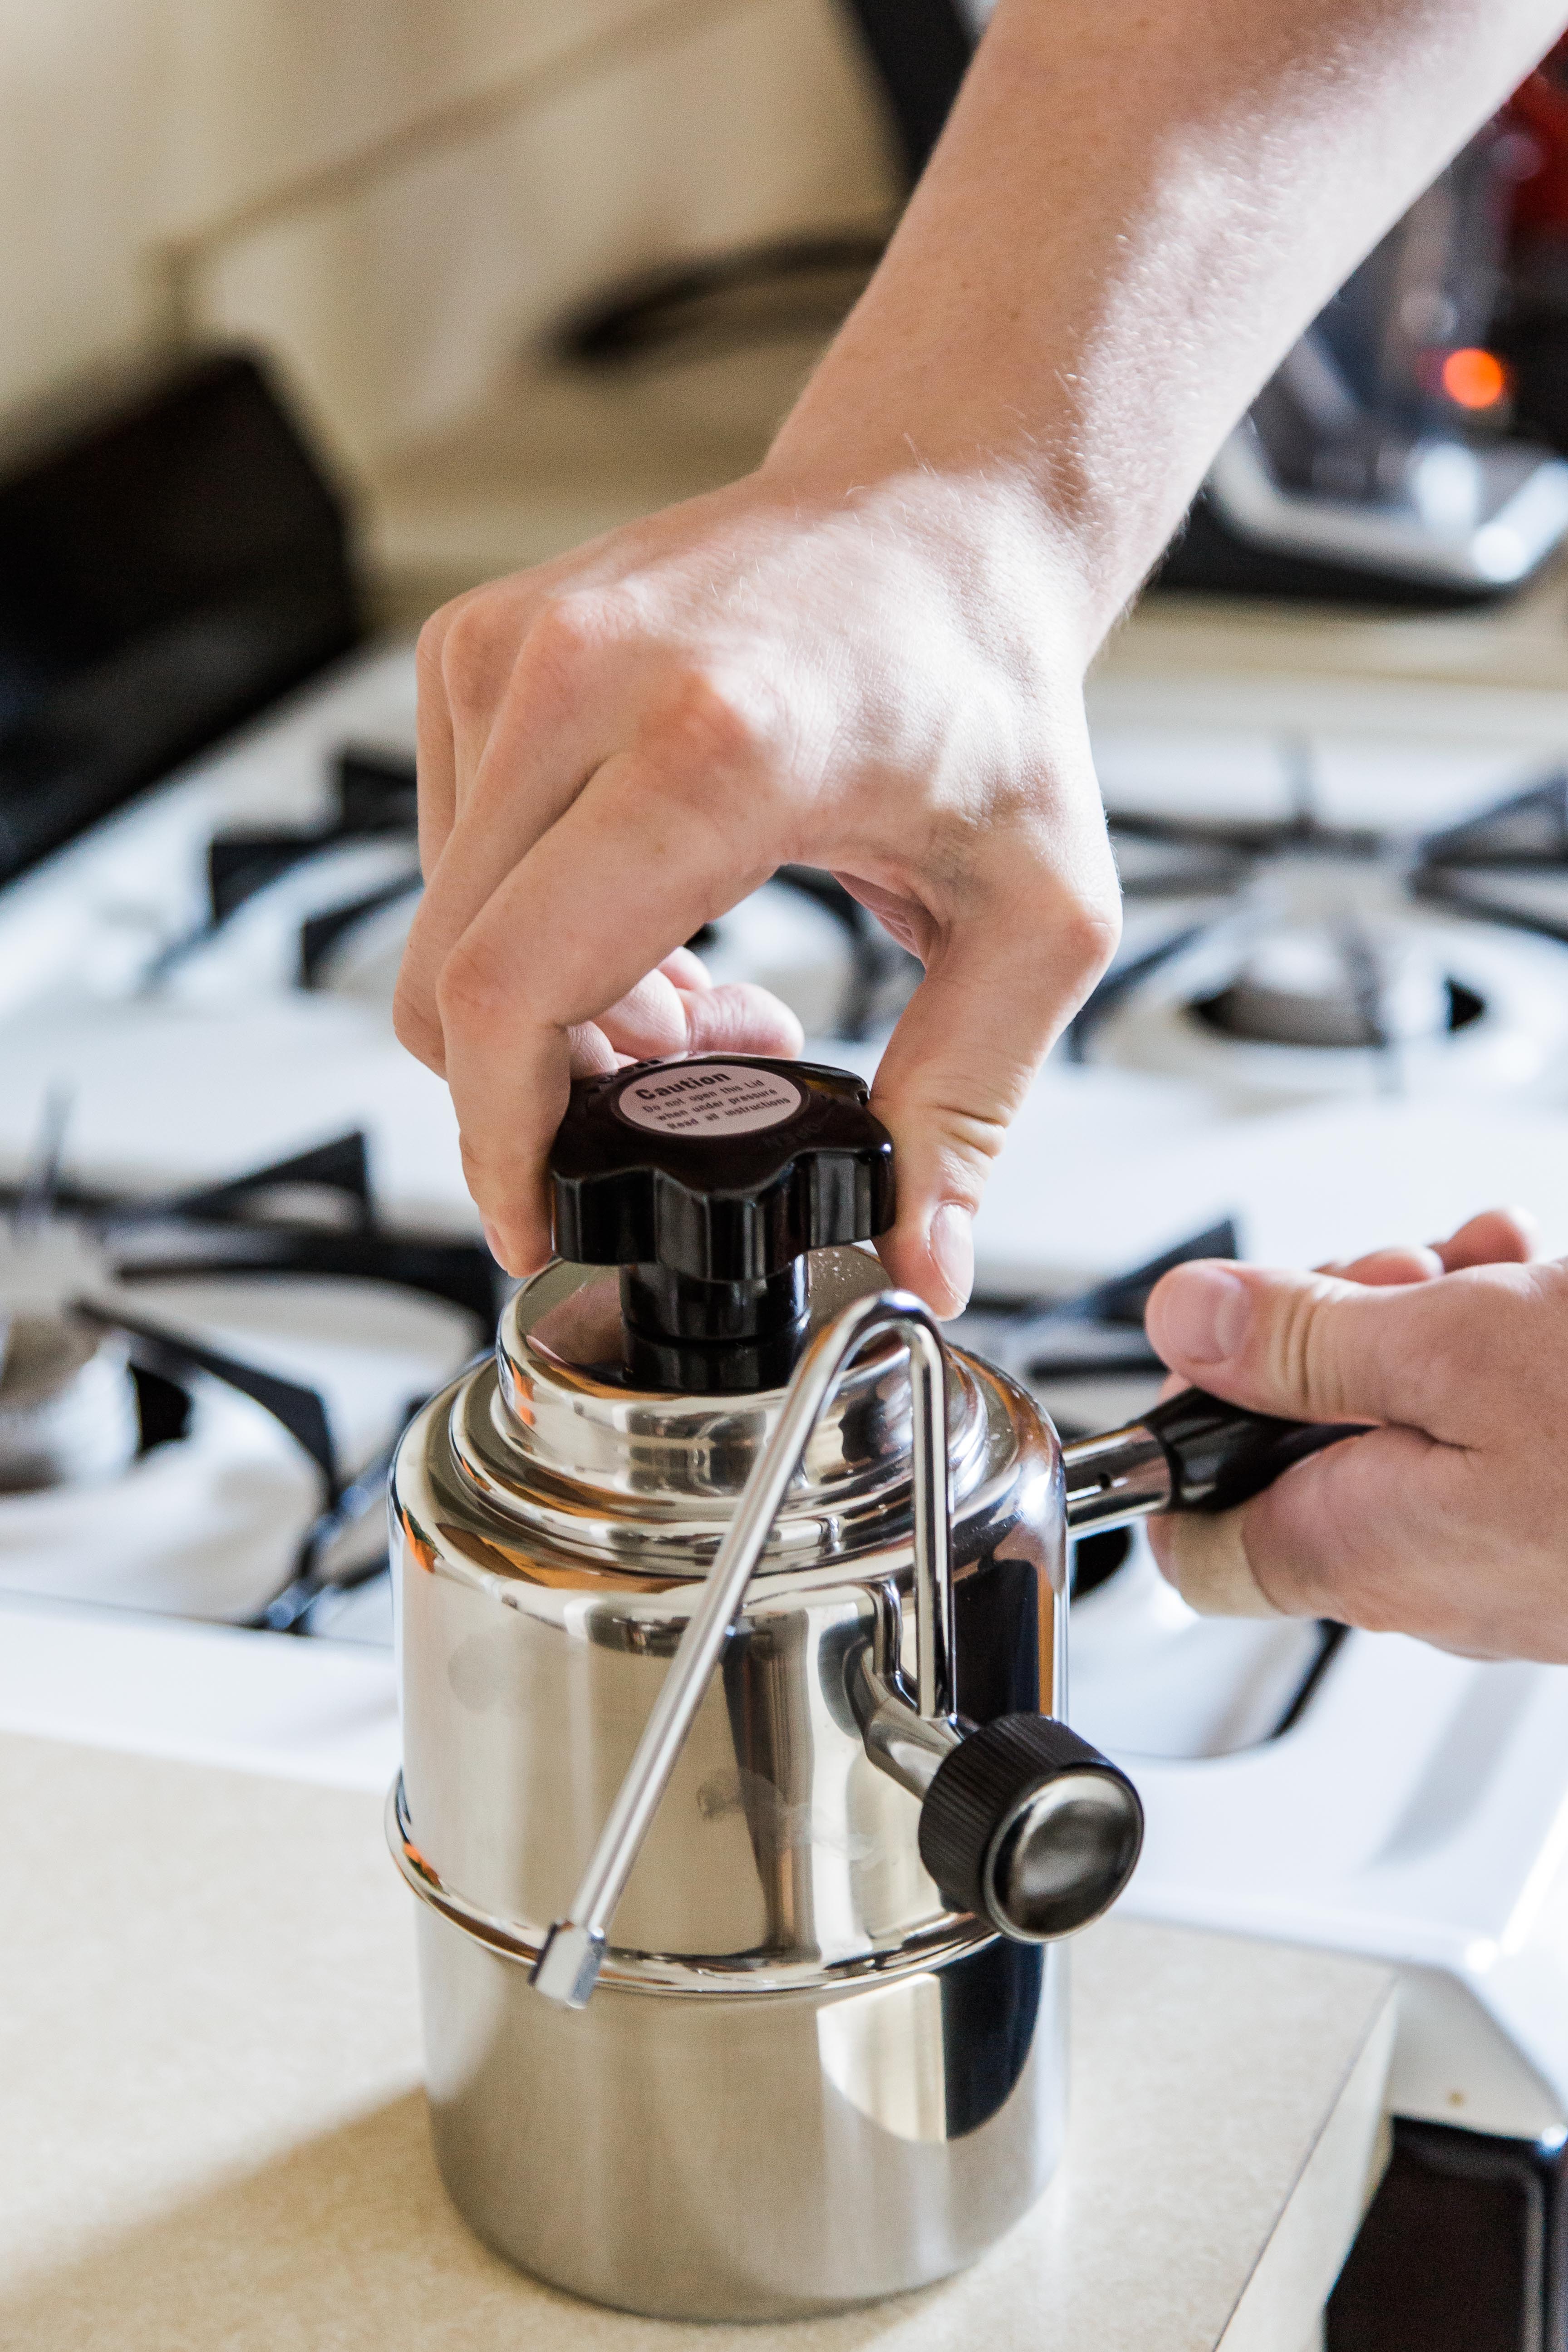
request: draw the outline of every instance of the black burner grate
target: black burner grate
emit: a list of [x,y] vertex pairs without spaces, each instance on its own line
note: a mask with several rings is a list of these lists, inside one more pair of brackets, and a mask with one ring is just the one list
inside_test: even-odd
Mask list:
[[[1458,824],[1408,840],[1379,827],[1328,824],[1315,812],[1309,769],[1300,757],[1293,763],[1297,807],[1282,820],[1221,820],[1120,813],[1110,823],[1121,867],[1123,900],[1132,908],[1172,908],[1172,928],[1151,944],[1143,941],[1111,967],[1071,1024],[1066,1041],[1070,1059],[1085,1060],[1096,1030],[1152,976],[1236,915],[1237,900],[1273,861],[1286,856],[1334,858],[1384,869],[1412,905],[1436,907],[1468,922],[1503,926],[1568,945],[1568,772],[1554,772]],[[1375,946],[1347,914],[1342,940],[1345,999],[1361,1015],[1356,1042],[1373,1051],[1388,1051],[1397,1036],[1386,1005],[1386,979]],[[1223,990],[1193,1010],[1218,1033],[1259,1041]],[[1448,979],[1448,1031],[1461,1031],[1481,1016],[1486,1006],[1460,980]],[[1287,1036],[1264,1042],[1303,1043]]]

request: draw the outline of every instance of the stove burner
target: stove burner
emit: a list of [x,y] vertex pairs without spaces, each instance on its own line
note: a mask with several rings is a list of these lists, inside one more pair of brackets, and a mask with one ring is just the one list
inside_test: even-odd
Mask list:
[[[1141,1266],[1070,1296],[1018,1300],[980,1297],[958,1322],[952,1335],[1032,1388],[1064,1438],[1146,1412],[1158,1395],[1167,1370],[1143,1338],[1143,1318],[1153,1286],[1173,1267],[1197,1259],[1238,1257],[1237,1223],[1227,1218],[1190,1236]],[[1079,1538],[1068,1545],[1073,1609],[1094,1598],[1083,1622],[1091,1660],[1097,1644],[1110,1643],[1112,1687],[1122,1687],[1124,1664],[1153,1654],[1165,1663],[1169,1637],[1205,1642],[1205,1621],[1195,1620],[1160,1576],[1140,1531],[1125,1527]],[[1301,1720],[1344,1638],[1346,1628],[1321,1620],[1291,1626],[1242,1718],[1224,1710],[1216,1742],[1194,1752],[1223,1753],[1276,1739]],[[1140,1745],[1122,1722],[1119,1739],[1130,1751]],[[1222,1646],[1235,1627],[1218,1627]]]
[[1194,1015],[1220,1035],[1247,1042],[1321,1050],[1364,1048],[1381,1051],[1407,1041],[1444,1037],[1483,1017],[1487,1004],[1479,994],[1411,950],[1383,949],[1354,931],[1324,929],[1286,931],[1258,944],[1230,985],[1192,1003]]
[[[133,1286],[237,1276],[346,1276],[426,1293],[465,1311],[479,1340],[499,1310],[500,1276],[487,1254],[473,1244],[380,1232],[369,1190],[364,1139],[358,1132],[225,1183],[157,1200],[89,1196],[60,1178],[61,1106],[51,1101],[37,1166],[10,1195],[9,1232],[0,1232],[0,1318],[6,1343],[0,1363],[0,1538],[13,1539],[7,1512],[24,1508],[32,1543],[50,1541],[37,1507],[53,1494],[65,1508],[78,1490],[110,1487],[159,1448],[182,1453],[205,1429],[231,1431],[239,1483],[221,1497],[228,1513],[244,1508],[247,1486],[262,1500],[233,1405],[216,1411],[214,1391],[247,1399],[284,1432],[314,1476],[320,1503],[305,1512],[284,1587],[252,1621],[281,1631],[311,1631],[316,1603],[384,1572],[384,1492],[390,1446],[346,1477],[328,1407],[317,1390],[209,1345],[140,1310]],[[83,1523],[73,1503],[58,1540],[80,1544]],[[392,1441],[422,1399],[405,1398]],[[283,1464],[290,1497],[301,1475]]]
[[[389,1003],[422,881],[417,855],[416,764],[411,756],[349,745],[339,753],[334,771],[335,808],[323,824],[267,827],[236,826],[216,833],[208,845],[208,910],[203,922],[158,953],[143,982],[202,1002],[242,985],[285,986]],[[772,988],[798,1013],[808,1034],[858,1041],[892,1024],[921,976],[920,965],[830,873],[791,864],[687,943],[709,959],[714,981],[755,980]]]
[[1510,798],[1475,819],[1427,838],[1410,882],[1413,896],[1477,920],[1497,923],[1568,943],[1568,775],[1561,775]]
[[1568,867],[1568,774],[1559,774],[1508,798],[1473,818],[1426,837],[1422,846],[1422,869],[1495,866],[1523,862]]
[[1319,819],[1308,750],[1296,738],[1283,745],[1294,811],[1283,823],[1193,821],[1142,814],[1111,820],[1127,910],[1125,950],[1069,1028],[1067,1053],[1277,1093],[1516,1087],[1531,1083],[1564,1043],[1562,984],[1542,961],[1506,945],[1510,930],[1568,945],[1568,773],[1547,778],[1464,823],[1415,840]]
[[350,743],[340,751],[333,770],[337,813],[326,824],[313,827],[235,828],[215,834],[207,850],[211,927],[220,926],[251,897],[301,863],[328,849],[366,840],[416,833],[416,781],[413,760]]

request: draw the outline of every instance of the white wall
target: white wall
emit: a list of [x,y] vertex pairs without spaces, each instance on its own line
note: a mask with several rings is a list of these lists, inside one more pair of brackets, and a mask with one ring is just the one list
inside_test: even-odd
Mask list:
[[164,140],[166,56],[161,11],[145,0],[0,0],[0,413],[102,354],[121,350],[145,333],[149,291],[140,264],[157,203]]
[[627,265],[784,229],[877,220],[893,192],[880,117],[833,0],[0,0],[0,413],[99,358],[160,336],[177,312],[185,330],[257,335],[278,352],[343,457],[368,469],[481,406],[522,345],[565,300]]

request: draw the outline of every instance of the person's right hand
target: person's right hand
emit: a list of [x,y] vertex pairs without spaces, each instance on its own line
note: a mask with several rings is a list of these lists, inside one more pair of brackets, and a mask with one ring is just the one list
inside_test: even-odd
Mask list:
[[1155,1286],[1145,1318],[1153,1348],[1182,1379],[1226,1399],[1286,1418],[1375,1424],[1297,1465],[1247,1506],[1215,1517],[1173,1516],[1150,1524],[1163,1570],[1197,1605],[1245,1611],[1250,1595],[1283,1613],[1323,1617],[1367,1629],[1400,1631],[1471,1655],[1568,1662],[1568,1262],[1534,1261],[1529,1221],[1500,1210],[1477,1218],[1431,1250],[1387,1249],[1348,1266],[1304,1275],[1213,1260],[1180,1266]]
[[991,1162],[1044,1054],[1110,957],[1119,924],[1117,889],[1084,723],[1080,679],[1091,646],[1087,602],[1033,495],[999,478],[954,483],[910,467],[893,479],[849,488],[776,457],[757,476],[616,532],[574,555],[469,593],[435,616],[420,643],[420,836],[428,883],[401,975],[395,1018],[402,1041],[451,1084],[468,1181],[499,1257],[527,1273],[549,1255],[545,1158],[565,1105],[570,1067],[614,1066],[616,1054],[781,1050],[778,1007],[726,992],[688,992],[669,954],[788,861],[830,868],[922,961],[926,971],[885,1054],[872,1097],[898,1150],[898,1226],[880,1244],[890,1275],[947,1314],[964,1304],[973,1268],[968,1226]]

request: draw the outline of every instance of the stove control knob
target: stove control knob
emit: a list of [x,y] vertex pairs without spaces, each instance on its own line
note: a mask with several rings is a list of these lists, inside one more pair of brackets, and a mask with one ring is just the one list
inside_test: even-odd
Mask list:
[[672,1389],[758,1390],[786,1380],[806,1333],[805,1252],[875,1237],[893,1223],[892,1140],[870,1109],[866,1084],[852,1074],[802,1062],[718,1055],[637,1066],[576,1083],[550,1160],[556,1249],[580,1264],[622,1266],[622,1308],[633,1375]]
[[1131,1780],[1103,1756],[1055,1718],[1015,1713],[974,1729],[942,1761],[923,1800],[919,1832],[921,1858],[943,1896],[956,1909],[973,1913],[1016,1941],[1046,1942],[1072,1933],[1103,1914],[1123,1891],[1137,1863],[1143,1836],[1143,1809]]

